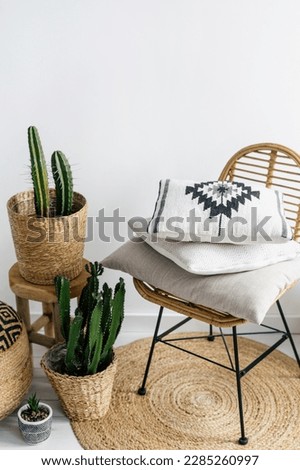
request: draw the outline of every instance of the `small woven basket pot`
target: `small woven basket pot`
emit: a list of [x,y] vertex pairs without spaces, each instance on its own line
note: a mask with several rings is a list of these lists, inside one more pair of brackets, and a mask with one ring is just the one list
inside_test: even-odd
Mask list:
[[[26,280],[35,284],[48,285],[54,284],[54,278],[58,275],[62,275],[71,280],[78,276],[82,269],[82,263],[84,248],[84,240],[86,232],[87,207],[86,200],[81,194],[74,192],[73,212],[70,216],[56,217],[37,217],[35,212],[33,191],[24,191],[13,196],[8,200],[7,208],[20,274]],[[51,200],[55,202],[55,190],[51,189],[50,194]]]
[[49,364],[48,357],[61,348],[62,344],[57,344],[44,354],[41,361],[41,365],[45,372],[52,386],[56,392],[60,400],[62,407],[69,419],[76,421],[89,420],[101,418],[107,413],[110,404],[114,379],[117,367],[117,360],[115,355],[111,364],[103,371],[92,375],[82,376],[71,376],[53,371]]
[[28,338],[24,324],[20,335],[12,345],[6,350],[0,350],[0,369],[1,373],[0,388],[0,420],[3,419],[13,412],[20,404],[24,396],[27,392],[30,386],[32,379],[32,364]]

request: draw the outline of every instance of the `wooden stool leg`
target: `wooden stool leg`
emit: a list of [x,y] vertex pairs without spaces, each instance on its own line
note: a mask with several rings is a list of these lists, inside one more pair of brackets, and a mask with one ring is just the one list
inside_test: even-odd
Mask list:
[[29,304],[29,300],[21,298],[17,296],[16,297],[16,306],[17,312],[20,317],[23,321],[25,325],[28,334],[30,333],[31,329],[30,311]]
[[64,339],[61,333],[61,325],[59,311],[59,306],[57,303],[53,303],[52,305],[53,319],[54,323],[55,341],[58,342],[62,342],[65,340]]
[[32,355],[32,342],[31,342],[29,337],[31,330],[31,324],[30,313],[29,300],[25,299],[22,298],[16,295],[15,297],[16,299],[16,309],[19,316],[23,321],[28,335],[30,351],[31,357]]
[[48,336],[54,338],[54,330],[53,313],[52,304],[47,303],[43,302],[42,304],[43,308],[43,315],[45,315],[49,317],[49,323],[44,327],[45,333]]

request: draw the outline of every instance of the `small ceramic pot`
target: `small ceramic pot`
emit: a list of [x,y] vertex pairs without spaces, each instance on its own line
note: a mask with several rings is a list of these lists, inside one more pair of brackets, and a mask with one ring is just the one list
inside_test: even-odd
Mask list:
[[52,417],[53,414],[52,409],[50,406],[40,401],[40,406],[42,406],[49,411],[49,415],[43,420],[35,422],[28,422],[22,418],[21,413],[28,408],[27,403],[18,410],[18,423],[20,431],[26,443],[30,445],[34,445],[39,443],[47,439],[51,433]]

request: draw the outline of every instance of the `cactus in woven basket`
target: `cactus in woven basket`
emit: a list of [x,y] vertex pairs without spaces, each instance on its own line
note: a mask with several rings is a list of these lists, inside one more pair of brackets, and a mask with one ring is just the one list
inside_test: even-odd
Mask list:
[[69,215],[72,211],[73,197],[73,181],[71,169],[70,165],[65,155],[60,151],[55,151],[52,155],[51,160],[52,172],[55,184],[56,192],[56,214],[63,216]]
[[47,217],[52,215],[61,216],[72,214],[73,196],[73,181],[71,167],[65,155],[60,151],[55,151],[52,155],[51,160],[52,172],[55,184],[56,194],[56,210],[52,212],[48,179],[47,167],[38,131],[34,126],[28,127],[28,140],[30,153],[31,171],[34,193],[34,200],[37,217]]
[[62,333],[66,343],[65,372],[70,375],[91,375],[103,370],[113,361],[113,347],[120,330],[124,316],[125,285],[124,280],[120,278],[113,291],[105,282],[100,290],[98,277],[103,273],[103,267],[99,262],[87,264],[85,268],[90,275],[85,286],[82,291],[74,318],[70,320],[70,295],[67,291],[70,282],[62,276],[57,276],[55,281],[62,327]]
[[38,131],[34,126],[30,126],[28,130],[28,140],[30,153],[31,167],[31,173],[34,191],[34,197],[36,213],[39,216],[47,217],[49,215],[50,201],[47,167]]

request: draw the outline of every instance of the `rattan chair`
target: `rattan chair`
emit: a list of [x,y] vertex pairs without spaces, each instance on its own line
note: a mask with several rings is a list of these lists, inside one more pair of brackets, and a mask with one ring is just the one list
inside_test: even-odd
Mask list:
[[[210,325],[208,335],[203,337],[212,342],[218,336],[222,336],[226,350],[232,367],[225,367],[235,373],[236,377],[238,402],[241,434],[239,440],[239,444],[246,445],[248,441],[245,432],[242,397],[241,378],[246,375],[249,371],[285,341],[289,339],[292,348],[297,362],[300,368],[300,362],[298,354],[281,306],[279,300],[286,290],[276,299],[277,308],[283,323],[284,331],[265,325],[261,325],[274,333],[281,333],[282,337],[257,358],[241,370],[239,359],[238,338],[239,334],[246,334],[237,332],[237,327],[247,321],[232,315],[228,312],[213,310],[202,305],[196,305],[186,300],[177,298],[165,291],[155,288],[140,280],[134,278],[134,285],[141,296],[147,300],[160,306],[159,312],[142,384],[138,391],[141,396],[146,394],[146,384],[154,350],[156,343],[160,342],[173,347],[177,347],[173,338],[172,343],[168,343],[167,336],[192,319],[197,319]],[[300,236],[300,156],[290,149],[281,145],[266,143],[262,143],[246,147],[237,152],[227,163],[220,175],[219,180],[259,182],[267,187],[281,190],[284,195],[284,204],[285,214],[294,231],[294,239],[299,242]],[[159,333],[160,324],[164,308],[183,314],[187,317],[166,331]],[[226,342],[228,336],[232,337],[233,342],[234,358],[231,358]],[[222,328],[232,328],[232,333],[224,334]],[[224,365],[203,357],[198,356],[217,365],[224,367]],[[213,326],[219,328],[219,333],[214,332]],[[178,346],[178,349],[191,352]]]

